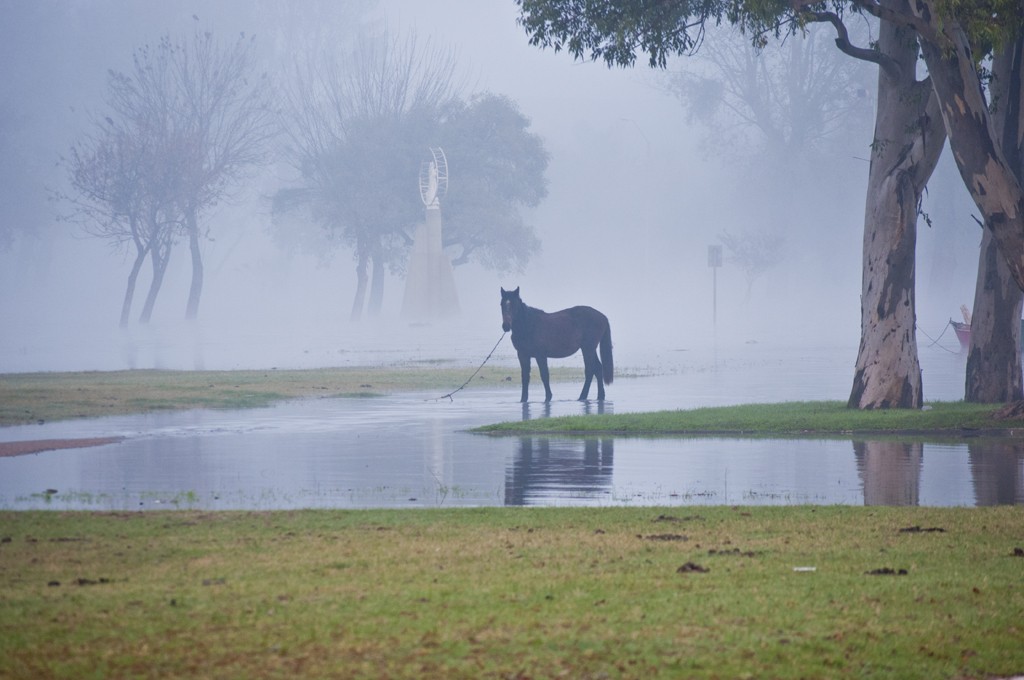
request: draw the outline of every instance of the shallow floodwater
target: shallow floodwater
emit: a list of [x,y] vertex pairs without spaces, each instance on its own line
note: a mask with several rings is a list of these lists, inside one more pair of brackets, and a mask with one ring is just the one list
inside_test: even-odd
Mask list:
[[[518,377],[506,386],[463,390],[449,400],[434,394],[406,394],[366,399],[315,399],[286,402],[270,408],[239,411],[191,411],[1,428],[0,441],[78,437],[124,436],[122,443],[0,459],[0,508],[125,510],[182,507],[209,509],[357,508],[513,505],[790,504],[980,505],[1024,503],[1024,441],[977,439],[954,443],[801,439],[493,437],[471,434],[466,429],[490,422],[603,412],[625,412],[739,403],[846,398],[854,350],[800,350],[754,347],[725,352],[680,354],[665,374],[631,377],[628,367],[609,389],[605,404],[574,402],[579,383],[556,384],[554,403],[518,404]],[[927,394],[933,399],[957,400],[962,392],[963,360],[955,355],[922,352]]]

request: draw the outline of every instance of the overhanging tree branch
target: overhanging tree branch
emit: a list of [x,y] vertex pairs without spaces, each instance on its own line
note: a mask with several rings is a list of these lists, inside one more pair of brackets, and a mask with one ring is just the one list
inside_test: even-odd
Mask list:
[[902,75],[902,70],[898,62],[877,50],[855,46],[850,42],[848,29],[843,21],[836,13],[827,11],[810,11],[797,8],[803,18],[809,21],[830,23],[836,31],[837,35],[835,42],[836,47],[845,54],[857,59],[877,64],[893,79],[900,79]]

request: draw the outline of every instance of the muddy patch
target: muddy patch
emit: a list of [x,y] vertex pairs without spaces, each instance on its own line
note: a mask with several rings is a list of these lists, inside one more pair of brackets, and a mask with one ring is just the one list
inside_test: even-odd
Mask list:
[[945,529],[941,527],[922,527],[918,525],[907,527],[899,529],[899,533],[945,533]]
[[867,575],[880,576],[904,576],[909,574],[908,570],[903,568],[895,569],[887,567],[870,570],[864,573]]
[[668,542],[677,541],[687,541],[688,537],[684,535],[664,533],[665,534],[656,534],[646,535],[638,534],[637,537],[642,540],[653,541],[664,541]]
[[693,562],[686,562],[675,571],[680,574],[697,573],[707,573],[711,570],[708,568]]
[[125,437],[96,437],[93,438],[51,439],[8,442],[0,442],[0,457],[10,457],[63,449],[82,448],[106,445],[123,441]]

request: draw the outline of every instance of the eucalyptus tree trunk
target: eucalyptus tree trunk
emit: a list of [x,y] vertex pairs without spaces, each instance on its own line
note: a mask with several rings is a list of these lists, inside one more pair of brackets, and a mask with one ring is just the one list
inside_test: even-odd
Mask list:
[[[982,242],[971,327],[971,338],[966,371],[965,400],[970,402],[999,403],[1024,399],[1024,386],[1022,382],[1020,323],[1024,295],[1014,279],[1006,260],[1001,254],[991,229],[985,229]],[[1024,56],[1024,35],[995,55],[992,66],[991,97],[998,104],[993,114],[993,127],[1008,166],[1020,180],[1024,175],[1024,138],[1020,135],[1024,127],[1024,88],[1022,84],[1022,60]]]
[[1020,343],[1022,303],[1024,296],[1014,280],[991,232],[987,231],[983,235],[971,325],[971,337],[966,369],[965,400],[969,402],[988,403],[1000,403],[1024,399]]
[[197,318],[204,280],[204,270],[200,240],[198,217],[195,210],[189,209],[187,213],[187,226],[189,237],[192,267],[191,285],[186,310],[186,319],[192,320]]
[[865,211],[861,308],[861,337],[848,407],[864,409],[891,408],[920,408],[923,403],[922,381],[916,341],[915,258],[917,216],[922,193],[933,171],[945,141],[937,100],[929,81],[916,81],[917,42],[910,33],[890,22],[881,21],[878,49],[890,58],[887,68],[879,68],[878,99]]
[[[941,111],[960,173],[984,219],[985,229],[991,233],[1018,287],[1024,288],[1024,189],[1017,171],[1005,158],[979,78],[966,34],[954,21],[942,22],[941,17],[929,15],[923,20],[940,24],[936,29],[949,43],[941,46],[929,41],[922,41],[922,52],[933,84],[943,103]],[[1018,87],[1020,77],[1018,64]]]

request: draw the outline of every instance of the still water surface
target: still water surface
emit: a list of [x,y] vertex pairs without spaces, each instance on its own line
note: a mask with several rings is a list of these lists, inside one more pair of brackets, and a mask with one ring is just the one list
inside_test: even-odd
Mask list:
[[[183,507],[210,509],[249,509],[409,507],[509,505],[793,504],[980,505],[1024,503],[1024,441],[1000,439],[948,443],[801,439],[488,437],[465,432],[469,428],[491,422],[599,412],[626,412],[751,402],[846,399],[855,351],[850,349],[799,350],[757,347],[703,354],[693,352],[656,360],[663,371],[654,376],[620,377],[609,389],[609,402],[582,404],[573,400],[579,384],[554,385],[555,403],[518,404],[518,386],[467,389],[451,399],[437,400],[435,394],[405,394],[369,399],[315,399],[286,402],[270,408],[239,411],[191,411],[1,428],[2,441],[75,437],[125,436],[126,440],[112,445],[0,459],[0,508],[132,510]],[[956,400],[962,394],[963,360],[948,353],[921,351],[928,398]]]

